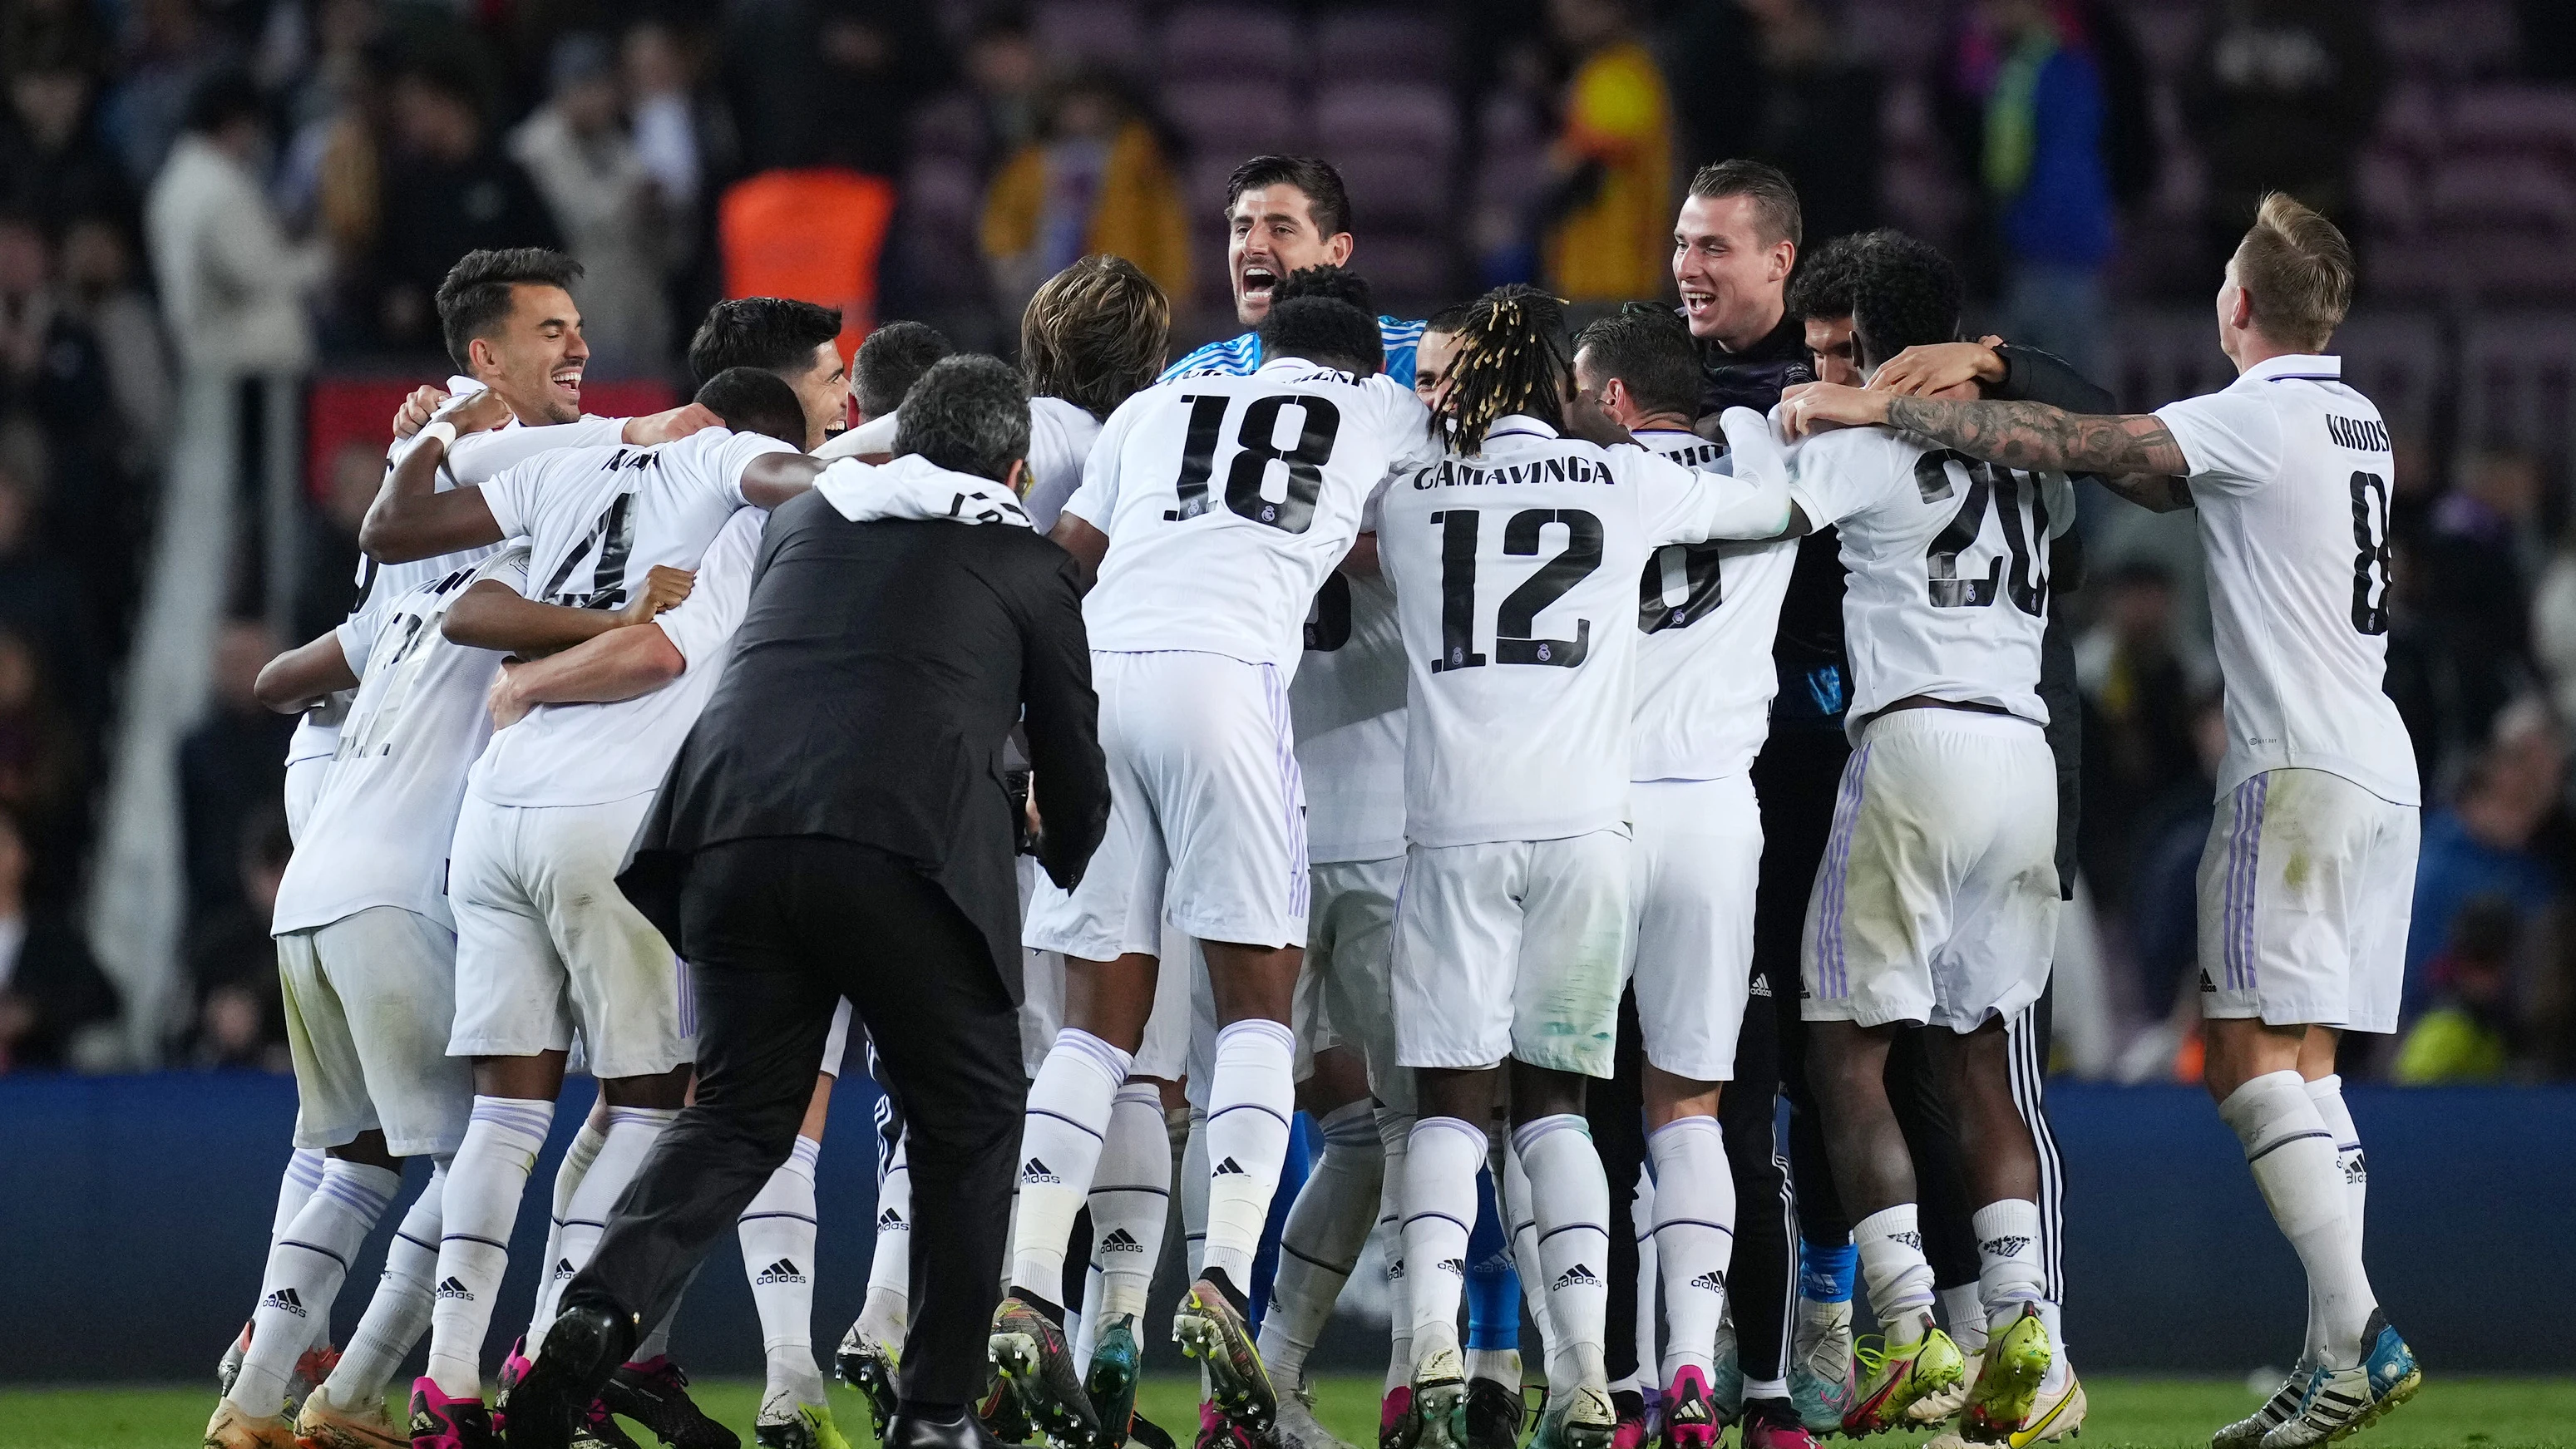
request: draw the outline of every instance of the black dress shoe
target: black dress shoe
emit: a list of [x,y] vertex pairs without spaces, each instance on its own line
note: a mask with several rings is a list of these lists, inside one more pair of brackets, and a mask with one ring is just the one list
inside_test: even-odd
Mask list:
[[1003,1442],[992,1435],[972,1413],[960,1410],[954,1419],[941,1421],[923,1418],[898,1410],[880,1441],[880,1449],[1004,1449]]
[[623,1361],[635,1341],[630,1319],[596,1306],[567,1307],[546,1331],[539,1354],[526,1374],[511,1388],[506,1404],[497,1405],[504,1419],[503,1440],[509,1449],[567,1449],[575,1430],[615,1368]]

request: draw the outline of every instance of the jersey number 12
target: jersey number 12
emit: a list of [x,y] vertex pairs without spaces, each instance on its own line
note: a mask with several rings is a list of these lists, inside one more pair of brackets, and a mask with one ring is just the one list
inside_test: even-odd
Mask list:
[[[1579,667],[1588,654],[1590,619],[1577,619],[1574,639],[1534,638],[1535,617],[1601,566],[1605,532],[1596,514],[1576,509],[1523,509],[1512,514],[1504,523],[1504,554],[1514,556],[1537,556],[1544,527],[1561,524],[1567,535],[1566,547],[1532,573],[1497,605],[1492,663]],[[1484,666],[1489,660],[1475,649],[1477,560],[1482,513],[1461,507],[1431,514],[1429,521],[1442,529],[1441,649],[1431,668],[1436,672]]]

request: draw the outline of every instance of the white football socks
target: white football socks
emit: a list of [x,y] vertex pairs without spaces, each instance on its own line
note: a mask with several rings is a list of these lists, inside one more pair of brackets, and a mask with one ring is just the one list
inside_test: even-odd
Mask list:
[[528,1175],[545,1142],[555,1106],[551,1101],[476,1095],[466,1135],[451,1165],[445,1192],[436,1283],[434,1287],[428,1375],[446,1397],[481,1399],[479,1356],[507,1261],[507,1246]]
[[763,1336],[765,1367],[764,1403],[786,1392],[799,1404],[820,1405],[826,1403],[825,1385],[814,1357],[812,1340],[813,1282],[817,1233],[815,1170],[822,1144],[799,1134],[789,1155],[738,1217],[737,1234]]
[[1085,1317],[1105,1326],[1121,1316],[1142,1317],[1164,1239],[1169,1209],[1172,1164],[1170,1140],[1159,1088],[1149,1081],[1125,1083],[1115,1095],[1088,1201],[1095,1241],[1093,1260],[1099,1268],[1096,1314],[1087,1297]]
[[[2355,1256],[2363,1255],[2367,1182],[2366,1159],[2342,1092],[2340,1074],[2331,1074],[2304,1084],[2328,1131],[2334,1134],[2337,1163],[2346,1191],[2346,1223]],[[2311,1309],[2307,1331],[2306,1360],[2313,1363],[2322,1348],[2322,1319]]]
[[1935,1297],[1933,1272],[1924,1256],[1916,1203],[1900,1203],[1869,1215],[1852,1227],[1866,1289],[1891,1346],[1915,1342],[1931,1319]]
[[1063,1027],[1031,1087],[1024,1122],[1011,1277],[1012,1290],[1055,1304],[1063,1295],[1063,1263],[1074,1226],[1095,1175],[1116,1094],[1130,1071],[1131,1055],[1078,1028]]
[[2219,1105],[2222,1118],[2241,1140],[2256,1181],[2280,1229],[2296,1249],[2308,1276],[2312,1333],[2330,1367],[2345,1368],[2359,1362],[2362,1332],[2375,1303],[2363,1267],[2356,1237],[2347,1228],[2348,1198],[2337,1160],[2336,1139],[2296,1070],[2282,1070],[2251,1078]]
[[1488,1143],[1483,1129],[1456,1117],[1420,1117],[1412,1129],[1403,1166],[1403,1236],[1414,1362],[1458,1344],[1457,1323],[1463,1291],[1466,1249],[1477,1213],[1476,1175],[1485,1158]]
[[1237,1291],[1251,1293],[1253,1267],[1285,1159],[1295,1107],[1294,1035],[1285,1024],[1258,1018],[1235,1022],[1219,1030],[1209,1086],[1208,1153],[1210,1161],[1207,1232],[1203,1270],[1222,1270]]
[[[1647,1145],[1657,1179],[1652,1241],[1662,1273],[1666,1337],[1660,1365],[1661,1385],[1669,1386],[1684,1365],[1712,1374],[1716,1337],[1725,1302],[1725,1283],[1734,1245],[1736,1194],[1722,1133],[1715,1117],[1693,1115],[1679,1118],[1650,1135]],[[1652,1314],[1652,1295],[1641,1295],[1641,1318]]]
[[1987,1342],[1987,1320],[1979,1283],[1967,1283],[1936,1291],[1945,1329],[1963,1353],[1980,1352]]
[[1538,1232],[1527,1172],[1519,1154],[1507,1138],[1504,1151],[1503,1202],[1516,1270],[1524,1286],[1523,1305],[1540,1336],[1542,1372],[1552,1392],[1560,1384],[1570,1385],[1570,1368],[1562,1359],[1563,1345],[1549,1306],[1544,1265],[1538,1246]]
[[528,1330],[521,1351],[530,1355],[557,1314],[561,1293],[577,1268],[563,1257],[563,1234],[573,1198],[606,1139],[609,1121],[606,1103],[600,1102],[588,1113],[562,1159],[552,1185],[548,1236]]
[[428,1326],[441,1225],[441,1204],[449,1166],[441,1161],[396,1228],[376,1290],[325,1385],[332,1405],[355,1407],[381,1403],[394,1373]]
[[329,1158],[323,1149],[299,1148],[293,1151],[282,1174],[272,1222],[271,1246],[286,1235],[289,1227],[319,1186]]
[[899,1350],[908,1331],[911,1229],[911,1201],[907,1138],[900,1140],[878,1189],[874,1244],[865,1302],[857,1324],[862,1339]]
[[2039,1254],[2040,1212],[2035,1201],[2005,1198],[1976,1209],[1970,1220],[1980,1256],[1979,1297],[1990,1334],[2008,1327],[2026,1308],[2045,1300],[2045,1277]]
[[1383,1155],[1369,1102],[1364,1098],[1328,1113],[1318,1122],[1324,1148],[1291,1207],[1283,1229],[1275,1281],[1259,1334],[1258,1350],[1275,1383],[1293,1386],[1303,1383],[1303,1364],[1330,1316],[1365,1244],[1382,1193]]
[[1412,1333],[1409,1278],[1403,1242],[1404,1180],[1409,1169],[1409,1140],[1416,1119],[1411,1115],[1382,1105],[1373,1108],[1374,1125],[1379,1137],[1383,1165],[1378,1227],[1386,1257],[1391,1335],[1390,1354],[1382,1394],[1410,1381]]
[[1175,1186],[1183,1219],[1186,1266],[1191,1280],[1195,1281],[1203,1268],[1208,1216],[1208,1191],[1209,1183],[1205,1110],[1194,1105],[1187,1110]]
[[[1528,1122],[1516,1129],[1512,1141],[1527,1174],[1550,1313],[1569,1375],[1565,1389],[1600,1380],[1605,1339],[1609,1188],[1601,1161],[1582,1116],[1562,1113]],[[1559,1387],[1551,1364],[1551,1390]]]
[[1637,1257],[1636,1285],[1632,1329],[1636,1365],[1628,1380],[1613,1383],[1613,1390],[1636,1389],[1654,1372],[1657,1363],[1658,1325],[1656,1308],[1660,1275],[1655,1231],[1657,1186],[1651,1163],[1641,1163],[1631,1202],[1630,1226],[1634,1234]]
[[262,1297],[253,1318],[252,1340],[229,1398],[238,1411],[254,1418],[279,1414],[296,1361],[315,1340],[328,1340],[331,1309],[354,1257],[402,1182],[398,1171],[331,1158],[316,1189],[272,1249],[263,1276]]
[[[593,1256],[615,1202],[632,1182],[663,1132],[675,1121],[679,1110],[613,1106],[608,1109],[608,1127],[599,1150],[569,1197],[555,1261],[548,1276],[568,1282]],[[537,1356],[552,1317],[529,1332],[524,1352],[531,1360]],[[562,1288],[555,1289],[558,1310]]]

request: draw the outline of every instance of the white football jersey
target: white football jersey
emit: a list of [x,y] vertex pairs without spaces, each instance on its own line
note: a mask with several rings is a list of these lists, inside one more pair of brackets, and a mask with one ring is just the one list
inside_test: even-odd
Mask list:
[[1087,460],[1104,427],[1101,421],[1079,406],[1059,398],[1040,396],[1030,398],[1031,431],[1026,462],[1027,474],[1022,496],[1033,527],[1043,534],[1052,529],[1064,505],[1083,482]]
[[2389,616],[2389,521],[2394,453],[2376,405],[2342,381],[2338,356],[2290,355],[2257,364],[2220,392],[2173,403],[2156,411],[2183,450],[2207,559],[2214,636],[2223,680],[2229,744],[2218,783],[2221,796],[2254,774],[2284,766],[2336,773],[2396,805],[2421,804],[2416,759],[2405,724],[2383,689]]
[[515,545],[355,616],[338,630],[343,651],[362,681],[337,735],[336,755],[280,885],[272,917],[274,932],[315,929],[374,906],[396,906],[453,927],[445,892],[446,860],[468,773],[490,732],[485,698],[501,653],[451,643],[440,632],[447,609],[472,584],[488,577],[516,590],[524,585],[527,549]]
[[[1624,825],[1631,776],[1638,584],[1650,553],[1663,544],[1729,536],[1770,537],[1787,522],[1786,492],[1714,487],[1693,471],[1631,444],[1606,449],[1558,434],[1544,422],[1515,414],[1495,423],[1478,456],[1452,456],[1392,482],[1380,507],[1379,554],[1394,588],[1409,677],[1405,828],[1411,843],[1435,847],[1559,838]],[[1728,429],[1763,426],[1750,410],[1733,410]]]
[[1315,864],[1380,860],[1402,855],[1405,842],[1404,779],[1407,680],[1393,588],[1384,577],[1353,577],[1337,570],[1326,576],[1304,626],[1305,653],[1289,690],[1296,754],[1306,788],[1308,859]]
[[[1771,656],[1779,614],[1798,550],[1798,541],[1665,543],[1648,558],[1640,583],[1632,776],[1639,781],[1725,779],[1746,772],[1767,738],[1769,705],[1778,683]],[[1637,433],[1638,444],[1705,475],[1704,486],[1720,490],[1755,486],[1734,479],[1734,461],[1721,445],[1684,430],[1654,430]]]
[[660,628],[683,657],[681,676],[643,695],[612,702],[538,705],[516,724],[494,733],[470,776],[469,789],[480,799],[509,806],[554,806],[607,803],[658,789],[674,757],[717,685],[746,608],[767,511],[747,507],[734,511],[692,564],[698,572],[690,597],[643,628]]
[[1195,650],[1295,672],[1302,649],[1300,627],[1324,578],[1345,556],[1362,525],[1363,508],[1390,471],[1437,458],[1424,407],[1409,390],[1379,375],[1366,378],[1292,358],[1281,357],[1244,376],[1200,375],[1149,388],[1129,399],[1110,418],[1089,457],[1084,482],[1062,509],[1106,533],[1109,541],[1097,583],[1083,601],[1090,646],[1103,651]]
[[1847,718],[1855,729],[1892,703],[1915,696],[1993,707],[2042,725],[2049,716],[2037,693],[2049,590],[2049,543],[2073,523],[2072,485],[2063,473],[2027,473],[1966,458],[1917,436],[1882,428],[1844,428],[1817,434],[1788,449],[1787,467],[1793,491],[1813,527],[1837,526],[1846,579],[1843,619],[1854,687]]

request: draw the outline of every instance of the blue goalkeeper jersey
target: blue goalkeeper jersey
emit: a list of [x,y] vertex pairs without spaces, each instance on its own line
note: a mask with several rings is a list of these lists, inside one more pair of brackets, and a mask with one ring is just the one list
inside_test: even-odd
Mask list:
[[[1167,382],[1192,374],[1247,375],[1259,369],[1264,360],[1263,348],[1257,333],[1247,332],[1236,337],[1206,344],[1169,366],[1157,382]],[[1385,355],[1384,374],[1395,382],[1410,389],[1414,382],[1417,344],[1424,328],[1423,321],[1378,317]]]

